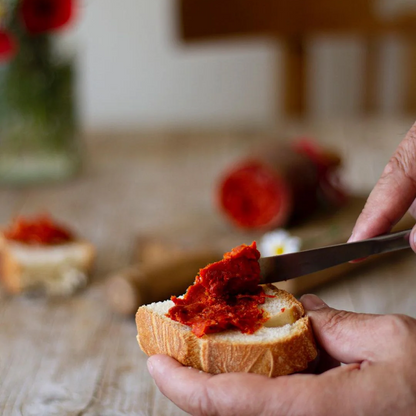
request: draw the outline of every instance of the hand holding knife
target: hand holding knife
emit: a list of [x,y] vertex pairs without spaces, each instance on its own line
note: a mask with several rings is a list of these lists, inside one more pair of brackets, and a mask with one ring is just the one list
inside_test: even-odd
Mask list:
[[412,229],[384,235],[361,241],[335,245],[293,253],[260,258],[260,262],[262,283],[269,283],[282,281],[313,273],[322,270],[344,263],[374,255],[403,249],[410,248],[409,237]]

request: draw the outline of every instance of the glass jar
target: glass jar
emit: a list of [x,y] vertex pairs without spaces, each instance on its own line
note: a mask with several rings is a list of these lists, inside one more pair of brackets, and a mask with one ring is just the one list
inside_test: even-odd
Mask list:
[[74,83],[74,68],[73,61],[62,57],[58,50],[54,32],[42,33],[31,33],[19,20],[18,0],[9,11],[5,27],[16,46],[14,53],[0,63],[0,183],[26,184],[59,180],[72,176],[80,166],[80,150],[75,108]]

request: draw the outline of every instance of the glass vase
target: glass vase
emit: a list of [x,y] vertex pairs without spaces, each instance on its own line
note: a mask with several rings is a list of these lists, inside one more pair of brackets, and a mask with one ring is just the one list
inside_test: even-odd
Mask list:
[[78,133],[75,107],[74,84],[74,66],[72,60],[60,59],[58,51],[53,47],[52,36],[44,35],[23,37],[20,39],[19,52],[9,61],[0,65],[0,183],[21,184],[21,185],[62,180],[70,177],[78,171],[81,161],[80,143]]

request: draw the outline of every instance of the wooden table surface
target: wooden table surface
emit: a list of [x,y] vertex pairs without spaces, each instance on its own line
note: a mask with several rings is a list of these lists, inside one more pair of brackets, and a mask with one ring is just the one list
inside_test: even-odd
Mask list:
[[[112,133],[88,136],[85,168],[81,176],[66,183],[30,188],[0,188],[0,223],[7,223],[12,215],[19,213],[28,214],[46,210],[73,226],[75,230],[97,246],[98,256],[91,284],[81,293],[67,299],[48,300],[40,298],[12,297],[0,290],[0,414],[5,415],[180,415],[184,413],[162,396],[153,383],[146,369],[146,357],[137,345],[134,320],[114,315],[105,301],[103,283],[109,274],[130,263],[138,233],[173,229],[179,225],[204,224],[234,232],[218,213],[213,203],[213,194],[219,173],[251,145],[266,139],[271,135],[250,132],[234,133],[194,133],[125,135]],[[303,124],[287,124],[275,133],[279,137],[292,137],[299,134],[311,135],[338,148],[344,156],[346,163],[344,174],[353,192],[366,192],[371,188],[388,158],[412,123],[408,120],[394,122],[373,121]],[[377,266],[372,266],[315,291],[334,307],[363,312],[382,313],[403,313],[416,316],[416,281],[415,274],[416,256],[402,255]],[[247,241],[247,235],[241,234],[242,243]]]

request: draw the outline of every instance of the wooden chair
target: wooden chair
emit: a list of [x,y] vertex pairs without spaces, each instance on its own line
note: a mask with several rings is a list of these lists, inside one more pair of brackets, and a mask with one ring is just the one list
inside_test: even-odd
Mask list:
[[377,69],[377,44],[376,39],[385,34],[400,34],[408,45],[408,59],[405,66],[406,92],[404,107],[405,111],[416,114],[416,48],[413,40],[416,33],[416,11],[392,16],[382,16],[377,11],[376,2],[372,0],[217,0],[177,0],[180,26],[180,36],[186,42],[196,42],[200,40],[215,39],[221,40],[225,37],[238,36],[266,35],[283,41],[285,58],[285,86],[284,107],[287,115],[300,116],[305,113],[306,70],[307,64],[305,49],[306,40],[318,34],[360,34],[367,45],[366,62],[365,87],[363,92],[364,108],[367,114],[376,111],[376,95],[377,87],[374,73]]

